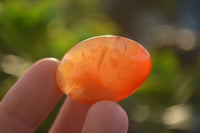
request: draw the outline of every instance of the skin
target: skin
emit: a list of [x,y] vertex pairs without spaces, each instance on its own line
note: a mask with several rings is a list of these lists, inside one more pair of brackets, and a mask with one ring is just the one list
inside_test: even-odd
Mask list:
[[[38,126],[42,123],[52,110],[55,106],[63,94],[58,87],[55,78],[55,74],[59,61],[55,59],[51,58],[47,58],[38,61],[32,66],[29,69],[13,86],[6,95],[0,103],[0,131],[4,133],[30,133],[35,132]],[[68,97],[61,108],[59,113],[51,128],[50,127],[49,133],[114,133],[126,133],[128,129],[128,119],[126,113],[120,105],[111,101],[104,101],[98,102],[90,106],[81,104],[75,101]]]

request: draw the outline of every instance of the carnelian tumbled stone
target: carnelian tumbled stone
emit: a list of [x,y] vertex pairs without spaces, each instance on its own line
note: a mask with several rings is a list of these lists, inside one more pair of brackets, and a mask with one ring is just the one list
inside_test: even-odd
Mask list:
[[103,100],[111,100],[117,102],[122,100],[129,96],[133,93],[141,86],[148,76],[151,70],[152,62],[151,57],[147,50],[143,46],[136,42],[132,40],[123,37],[106,35],[108,36],[100,36],[88,39],[79,43],[66,53],[62,59],[58,67],[56,76],[59,87],[63,90],[63,92],[76,101],[86,104],[90,105],[96,102]]

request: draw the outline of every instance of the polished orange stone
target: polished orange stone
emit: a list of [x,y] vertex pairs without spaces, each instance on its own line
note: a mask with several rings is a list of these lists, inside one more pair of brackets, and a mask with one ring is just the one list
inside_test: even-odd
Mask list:
[[62,59],[58,67],[56,76],[59,87],[63,90],[64,93],[76,101],[81,103],[90,105],[96,102],[103,100],[111,100],[115,102],[121,101],[129,96],[137,90],[141,86],[148,76],[151,70],[152,62],[151,57],[147,50],[143,46],[136,42],[132,40],[123,37],[106,35],[108,36],[100,36],[88,39],[79,43],[66,53]]

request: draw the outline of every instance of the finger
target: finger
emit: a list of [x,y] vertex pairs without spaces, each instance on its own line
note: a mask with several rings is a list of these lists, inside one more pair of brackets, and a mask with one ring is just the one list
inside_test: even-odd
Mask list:
[[68,132],[69,133],[81,133],[82,127],[85,120],[86,115],[90,106],[81,104],[75,101],[68,97],[66,101],[64,103],[54,123],[49,132],[52,133],[64,133]]
[[1,102],[0,105],[0,127],[1,131],[6,133],[9,132],[21,133],[28,132],[33,132],[37,127],[45,118],[48,115],[62,95],[62,93],[58,87],[56,83],[55,76],[56,69],[59,62],[57,60],[48,58],[49,59],[43,59],[34,64],[18,81],[10,90]]
[[128,118],[126,112],[116,103],[109,101],[103,101],[95,104],[89,109],[83,128],[82,133],[127,133],[128,127]]

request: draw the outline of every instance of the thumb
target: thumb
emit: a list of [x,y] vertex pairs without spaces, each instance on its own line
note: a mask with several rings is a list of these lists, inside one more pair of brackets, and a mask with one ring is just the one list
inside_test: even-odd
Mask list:
[[83,128],[82,133],[127,133],[128,127],[128,118],[126,113],[120,105],[111,101],[102,101],[95,104],[89,109]]

